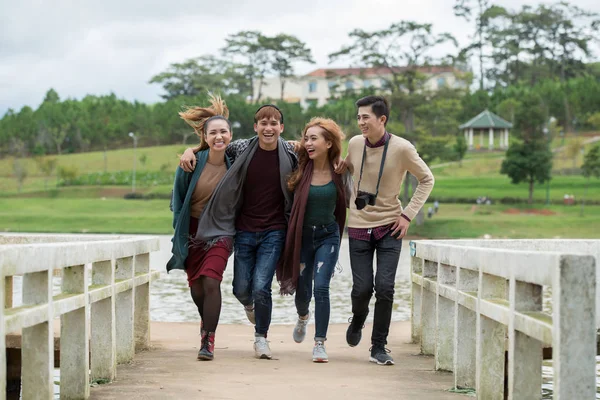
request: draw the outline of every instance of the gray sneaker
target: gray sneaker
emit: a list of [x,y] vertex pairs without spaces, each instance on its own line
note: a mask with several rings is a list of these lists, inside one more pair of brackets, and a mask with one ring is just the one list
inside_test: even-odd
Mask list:
[[299,316],[293,331],[293,338],[296,343],[302,343],[305,338],[307,330],[307,326],[309,322],[311,314],[310,311],[309,312],[305,319],[301,318]]
[[268,343],[265,337],[260,336],[256,336],[255,339],[254,345],[255,357],[259,359],[271,359],[272,357],[271,351]]
[[394,360],[389,354],[391,351],[383,346],[378,346],[374,345],[371,349],[370,361],[379,365],[394,365]]
[[318,363],[327,363],[328,361],[328,357],[326,351],[325,346],[323,341],[316,341],[313,350],[313,362]]
[[255,318],[255,312],[254,305],[250,305],[252,306],[244,306],[244,310],[249,321],[250,322],[254,325],[256,325]]

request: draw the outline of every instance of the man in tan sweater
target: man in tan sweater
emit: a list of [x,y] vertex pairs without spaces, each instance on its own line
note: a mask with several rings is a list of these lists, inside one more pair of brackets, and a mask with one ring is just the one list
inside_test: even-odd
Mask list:
[[[375,289],[376,299],[370,361],[382,365],[392,365],[394,361],[385,348],[392,313],[395,277],[403,239],[411,222],[426,201],[434,185],[433,175],[410,142],[385,130],[389,116],[389,105],[382,96],[367,96],[357,101],[357,120],[363,136],[354,136],[349,143],[345,166],[349,168],[354,178],[354,188],[350,204],[348,227],[353,286],[351,295],[353,316],[346,336],[349,346],[357,346],[362,336],[362,328],[369,312],[369,302]],[[418,179],[419,184],[410,202],[404,208],[398,197],[407,170]],[[377,253],[377,267],[374,273],[373,255]]]

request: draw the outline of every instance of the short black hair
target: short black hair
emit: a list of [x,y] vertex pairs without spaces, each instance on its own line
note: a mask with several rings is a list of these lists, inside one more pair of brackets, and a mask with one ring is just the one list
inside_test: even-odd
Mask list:
[[265,104],[258,108],[254,116],[254,122],[257,123],[259,119],[268,118],[275,118],[279,117],[279,120],[282,125],[284,123],[283,118],[283,113],[276,105],[272,104]]
[[386,125],[389,120],[389,105],[386,99],[382,96],[369,95],[358,100],[355,104],[357,108],[370,105],[373,112],[379,119],[383,114],[386,118],[384,125]]

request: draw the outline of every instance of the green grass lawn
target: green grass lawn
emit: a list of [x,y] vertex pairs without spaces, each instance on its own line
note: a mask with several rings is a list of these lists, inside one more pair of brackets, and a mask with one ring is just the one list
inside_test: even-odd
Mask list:
[[[87,233],[135,233],[172,234],[172,215],[168,208],[169,204],[168,200],[143,200],[67,198],[22,198],[16,199],[2,198],[0,202],[0,231]],[[600,237],[600,206],[586,206],[584,218],[579,216],[579,206],[555,206],[533,208],[551,215],[528,214],[525,207],[519,206],[511,207],[503,205],[482,206],[451,204],[441,204],[440,212],[431,219],[427,219],[422,227],[412,224],[408,235],[429,238],[476,238],[487,234],[500,238],[596,238]]]
[[425,224],[421,226],[411,225],[408,236],[417,236],[427,238],[476,238],[490,235],[494,238],[600,238],[600,206],[586,207],[584,217],[579,216],[580,206],[561,206],[539,207],[532,208],[541,214],[531,214],[531,208],[520,206],[511,206],[498,205],[486,206],[447,204],[441,204],[439,212],[430,219],[426,219]]
[[[510,183],[510,179],[504,175],[496,176],[466,177],[454,177],[435,174],[436,180],[430,199],[458,199],[475,199],[480,196],[487,196],[497,201],[503,198],[511,198],[528,199],[528,185],[524,183],[516,185]],[[576,200],[581,200],[584,195],[587,181],[583,176],[559,176],[553,177],[550,183],[550,200],[554,203],[561,203],[565,194],[574,195]],[[600,179],[591,179],[586,200],[600,201]],[[547,184],[536,184],[534,188],[534,200],[545,202]]]
[[99,199],[81,198],[30,198],[8,199],[0,199],[0,231],[25,232],[103,233],[139,233],[168,234],[172,233],[172,214],[169,209],[169,200],[127,200],[116,198]]

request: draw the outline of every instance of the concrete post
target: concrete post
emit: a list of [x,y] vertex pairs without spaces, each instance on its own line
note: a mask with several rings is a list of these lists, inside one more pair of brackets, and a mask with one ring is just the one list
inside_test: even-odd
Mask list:
[[22,329],[22,399],[53,399],[53,382],[54,354],[53,331],[52,322],[53,318],[51,274],[51,270],[41,272],[29,273],[23,275],[23,305],[45,305],[47,312],[46,322],[28,327]]
[[454,349],[455,317],[455,302],[448,299],[439,293],[440,285],[446,285],[451,287],[455,287],[456,281],[456,267],[440,263],[438,271],[438,286],[436,314],[436,335],[435,358],[435,366],[436,370],[441,370],[452,371],[454,366]]
[[[476,338],[477,314],[470,309],[461,305],[456,302],[456,322],[454,326],[455,349],[454,358],[454,369],[455,387],[460,388],[476,388]],[[459,269],[457,273],[457,289],[462,292],[477,293],[478,285],[479,276],[478,272],[465,269]]]
[[[134,332],[134,289],[132,288],[120,293],[116,294],[116,336],[117,342],[116,346],[117,356],[117,363],[122,363],[127,362],[133,359],[135,353]],[[115,279],[116,281],[133,279],[134,274],[133,261],[133,256],[122,258],[116,260],[116,264]]]
[[505,143],[505,148],[508,149],[509,145],[509,129],[505,129],[504,135],[505,133],[505,138],[504,145]]
[[[416,344],[421,342],[421,328],[422,320],[421,322],[422,292],[422,286],[412,282],[412,288],[411,295],[412,293],[411,310],[411,341]],[[411,256],[412,273],[422,275],[423,263],[423,259]]]
[[588,355],[596,353],[595,303],[596,289],[595,262],[593,256],[577,256],[563,255],[560,259],[560,263],[555,273],[553,285],[553,320],[555,331],[553,339],[554,399],[593,399],[596,395],[596,367],[595,358]]
[[509,299],[511,310],[508,331],[509,336],[508,357],[508,398],[512,400],[539,398],[542,379],[543,343],[514,329],[514,312],[542,312],[542,304],[543,286],[517,281],[513,278],[510,282],[509,289]]
[[[421,317],[421,353],[427,355],[433,355],[435,352],[436,330],[436,302],[437,294],[428,290],[424,287],[422,292]],[[437,263],[425,259],[423,267],[423,278],[437,278]]]
[[504,132],[502,131],[500,131],[499,138],[499,147],[500,149],[504,149]]
[[[85,301],[85,306],[65,314],[61,315],[60,362],[61,389],[60,394],[60,399],[85,399],[89,397],[89,328],[86,318],[89,308],[89,302]],[[62,288],[63,294],[76,294],[83,293],[87,300],[88,284],[88,273],[85,265],[80,265],[63,269]]]
[[114,275],[113,260],[97,262],[92,264],[92,283],[94,286],[99,285],[103,285],[111,287],[111,293],[110,297],[94,303],[91,306],[91,380],[103,379],[111,381],[116,377],[117,366],[116,361],[116,331],[115,316]]
[[493,128],[489,128],[489,149],[492,150],[494,149],[494,130]]
[[[504,394],[505,341],[506,337],[506,326],[480,314],[478,309],[477,318],[477,347],[476,352],[477,362],[476,391],[479,399],[494,400],[504,400]],[[479,299],[506,299],[506,280],[502,278],[480,272]]]
[[[150,344],[150,279],[147,283],[140,285],[135,288],[134,330],[135,340],[135,349],[136,351],[148,349]],[[144,254],[135,255],[135,274],[148,274],[150,270],[149,253]]]

